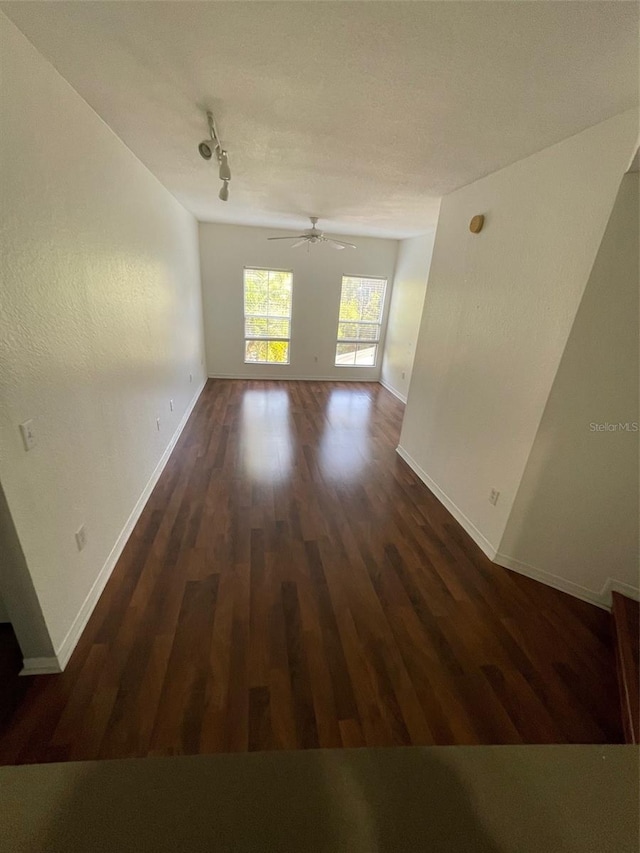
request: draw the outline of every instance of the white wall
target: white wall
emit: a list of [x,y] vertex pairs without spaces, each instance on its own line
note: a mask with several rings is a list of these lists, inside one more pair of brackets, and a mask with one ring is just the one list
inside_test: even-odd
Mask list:
[[401,399],[406,402],[413,366],[416,345],[422,314],[435,237],[435,230],[427,234],[400,241],[394,279],[381,372],[381,383]]
[[8,507],[4,491],[0,485],[0,585],[2,593],[4,610],[3,620],[11,623],[25,658],[32,659],[42,658],[49,659],[54,656],[54,650],[44,617]]
[[[408,401],[400,443],[402,454],[453,511],[488,554],[496,555],[578,306],[584,290],[623,175],[633,152],[638,126],[637,111],[629,111],[482,179],[443,198]],[[483,232],[473,236],[467,228],[472,215],[482,213],[487,217]],[[501,493],[496,507],[487,500],[492,487]]]
[[529,573],[545,572],[539,576],[589,599],[604,600],[610,587],[638,596],[639,579],[638,432],[593,430],[590,424],[638,423],[639,213],[638,173],[625,175],[565,349],[500,547],[499,562],[515,563]]
[[[193,217],[184,210],[6,18],[0,15],[3,64],[1,158],[3,288],[0,321],[1,358],[0,385],[0,476],[9,509],[53,646],[60,658],[68,653],[96,595],[109,573],[121,532],[205,377],[197,225]],[[23,449],[18,424],[32,417],[39,443],[29,453]],[[73,534],[84,523],[88,537],[86,548],[79,554]]]
[[[290,232],[262,228],[200,223],[200,245],[207,360],[209,376],[268,378],[319,378],[345,380],[377,380],[380,375],[384,338],[379,348],[375,367],[334,367],[342,274],[387,277],[388,283],[385,305],[385,323],[387,313],[397,251],[397,241],[371,238],[346,238],[358,245],[357,249],[338,251],[326,245],[293,248],[285,241],[268,242],[267,237],[283,235]],[[245,266],[293,271],[292,334],[289,365],[244,365],[243,266]]]

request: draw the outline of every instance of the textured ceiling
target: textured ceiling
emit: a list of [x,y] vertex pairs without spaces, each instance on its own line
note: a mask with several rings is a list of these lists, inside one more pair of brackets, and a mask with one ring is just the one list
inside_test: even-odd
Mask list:
[[[310,213],[321,217],[321,226],[338,233],[403,237],[427,231],[436,223],[439,196],[633,106],[637,101],[638,5],[630,2],[284,2],[31,2],[1,3],[2,9],[173,194],[201,220],[299,228]],[[233,172],[230,202],[219,202],[215,167],[198,158],[197,143],[207,134],[204,109],[212,106]]]

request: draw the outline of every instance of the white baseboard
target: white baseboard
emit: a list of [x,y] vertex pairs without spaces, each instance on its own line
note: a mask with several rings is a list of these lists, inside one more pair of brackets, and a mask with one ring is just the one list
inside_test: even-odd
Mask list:
[[497,550],[475,526],[457,506],[408,453],[399,445],[396,452],[435,495],[454,517],[482,550],[490,559],[494,560]]
[[23,662],[23,668],[18,675],[22,676],[26,676],[46,674],[59,674],[62,670],[59,662],[56,656],[46,657],[25,658]]
[[611,597],[613,592],[617,592],[636,601],[640,601],[640,590],[637,588],[625,583],[610,577],[607,580],[604,586],[601,595],[605,598],[610,608],[612,599]]
[[493,561],[499,565],[571,595],[577,598],[605,609],[609,609],[611,596],[609,592],[607,603],[607,593],[594,591],[574,582],[533,566],[502,553],[497,553]]
[[356,382],[379,383],[379,378],[368,378],[352,377],[346,378],[338,376],[307,376],[274,374],[263,374],[254,376],[250,376],[235,374],[221,374],[209,374],[209,378],[214,379],[229,379],[251,381],[309,381]]
[[611,609],[612,601],[612,592],[618,592],[625,596],[640,602],[640,591],[635,587],[610,577],[606,581],[600,591],[595,591],[574,582],[533,566],[502,553],[498,553],[495,558],[495,562],[502,566],[539,581],[559,590],[604,609]]
[[399,391],[381,379],[380,378],[379,382],[383,387],[403,403],[406,405],[407,401],[407,397],[399,392]]
[[145,506],[205,386],[206,380],[195,393],[172,437],[141,494],[88,594],[64,639],[57,650],[55,657],[45,658],[25,658],[21,675],[49,674],[62,672],[66,666],[121,554],[127,541]]
[[400,445],[397,449],[398,454],[428,487],[490,559],[498,565],[521,574],[604,609],[611,609],[611,593],[615,591],[635,600],[640,600],[640,592],[636,588],[609,577],[600,591],[595,591],[549,572],[530,565],[498,551],[473,524],[456,505]]

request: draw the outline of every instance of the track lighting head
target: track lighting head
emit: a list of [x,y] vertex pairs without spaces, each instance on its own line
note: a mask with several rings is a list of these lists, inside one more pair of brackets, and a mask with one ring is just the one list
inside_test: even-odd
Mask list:
[[231,173],[227,157],[227,153],[225,150],[221,150],[218,157],[219,161],[219,176],[222,181],[229,181],[231,178]]
[[200,155],[204,160],[208,161],[212,158],[214,150],[214,145],[212,140],[204,140],[199,144],[198,149]]
[[209,161],[215,156],[219,166],[219,177],[223,184],[219,192],[219,199],[223,201],[227,201],[229,197],[229,188],[228,184],[231,179],[231,172],[228,160],[227,152],[222,147],[217,131],[214,118],[212,113],[208,110],[207,117],[210,139],[202,141],[198,146],[198,150],[200,155],[204,160]]

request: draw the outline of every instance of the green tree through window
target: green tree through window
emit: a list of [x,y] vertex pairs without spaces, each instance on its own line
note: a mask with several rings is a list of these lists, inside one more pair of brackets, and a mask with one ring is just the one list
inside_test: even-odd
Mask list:
[[244,273],[245,358],[245,363],[288,364],[290,360],[291,318],[292,302],[292,285],[293,277],[291,271],[285,271],[245,268]]
[[335,365],[340,366],[370,366],[375,365],[380,334],[387,279],[347,276],[343,276],[340,306]]

